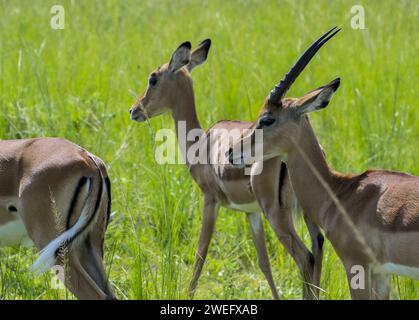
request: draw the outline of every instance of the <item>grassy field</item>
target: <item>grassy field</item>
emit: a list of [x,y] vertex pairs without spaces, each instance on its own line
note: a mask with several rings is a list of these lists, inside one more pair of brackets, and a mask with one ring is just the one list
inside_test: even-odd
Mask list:
[[[332,167],[343,172],[360,172],[368,168],[382,168],[400,170],[418,175],[419,119],[418,99],[419,1],[243,1],[129,1],[98,1],[88,0],[60,1],[0,0],[0,138],[7,139],[47,136],[61,136],[79,144],[102,158],[108,165],[114,193],[112,220],[106,236],[106,266],[117,295],[122,299],[187,299],[187,287],[192,271],[201,218],[201,193],[183,165],[158,165],[154,158],[154,143],[151,127],[130,121],[128,111],[137,94],[145,89],[148,73],[169,59],[172,52],[183,41],[190,40],[195,45],[205,38],[211,38],[213,43],[208,61],[193,73],[198,114],[204,129],[219,119],[254,120],[265,96],[307,44],[334,25],[342,26],[343,31],[324,48],[295,84],[290,94],[298,96],[339,76],[343,81],[329,108],[310,117]],[[215,234],[196,296],[200,299],[268,299],[272,296],[258,265],[245,215],[221,209]],[[51,289],[51,273],[37,278],[28,270],[38,255],[34,249],[2,248],[0,252],[0,299],[40,299],[73,298],[68,292]],[[268,231],[268,248],[276,282],[283,299],[301,299],[301,281],[294,263],[266,224]],[[321,299],[349,299],[349,292],[343,268],[330,244],[326,242]],[[419,283],[394,276],[392,298],[397,299],[419,299]],[[50,7],[58,3],[65,5],[65,30],[53,30],[50,26]],[[366,30],[351,29],[351,6],[364,4]],[[173,122],[168,114],[151,121],[152,129],[173,128]],[[296,215],[297,230],[308,244],[309,238],[301,218]]]

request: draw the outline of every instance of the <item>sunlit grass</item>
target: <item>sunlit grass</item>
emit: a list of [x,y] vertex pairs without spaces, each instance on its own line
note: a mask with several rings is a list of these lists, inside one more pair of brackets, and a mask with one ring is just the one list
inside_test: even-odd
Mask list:
[[[205,38],[211,38],[213,42],[208,61],[193,73],[198,115],[204,128],[221,119],[254,120],[264,98],[308,43],[336,24],[344,30],[325,46],[295,84],[290,94],[299,95],[341,76],[342,84],[329,107],[311,117],[315,130],[332,166],[342,172],[360,172],[370,167],[400,170],[419,175],[417,156],[419,141],[417,80],[419,75],[418,48],[418,4],[414,1],[180,1],[62,1],[66,11],[65,30],[51,30],[49,23],[51,6],[58,1],[1,0],[0,7],[0,138],[7,139],[47,136],[62,136],[81,145],[107,162],[113,186],[113,213],[106,240],[106,264],[117,295],[123,299],[187,299],[188,282],[192,273],[201,220],[201,194],[189,175],[187,168],[181,165],[158,165],[154,158],[154,142],[150,127],[130,121],[128,111],[135,98],[133,94],[144,90],[148,73],[169,59],[172,52],[182,41],[189,40],[195,45]],[[270,291],[257,265],[256,257],[245,215],[222,209],[217,224],[217,228],[196,296],[202,299],[270,299]],[[51,275],[36,277],[30,273],[30,266],[37,256],[35,249],[0,249],[0,299],[51,299],[71,297],[50,287]],[[275,281],[284,299],[301,299],[301,282],[295,264],[265,223]],[[348,299],[349,293],[344,270],[331,245],[327,242],[322,280],[323,299]],[[419,297],[419,284],[407,279],[397,278],[393,281],[393,298],[414,299]],[[366,30],[350,29],[350,8],[356,4],[363,4],[366,12]],[[167,115],[151,120],[152,129],[173,128],[172,118]],[[308,245],[309,237],[300,219],[296,219],[297,229]]]

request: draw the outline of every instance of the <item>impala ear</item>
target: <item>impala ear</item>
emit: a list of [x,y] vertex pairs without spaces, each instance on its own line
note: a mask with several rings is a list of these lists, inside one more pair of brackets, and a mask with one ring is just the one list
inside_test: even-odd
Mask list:
[[181,68],[189,63],[191,59],[191,43],[188,41],[183,43],[177,48],[173,54],[169,63],[169,68],[168,66],[169,71],[174,73],[178,71]]
[[207,39],[202,42],[199,45],[192,53],[191,55],[191,59],[187,67],[190,72],[197,66],[205,62],[207,58],[209,50],[211,46],[211,39]]
[[322,109],[326,107],[329,103],[331,98],[338,88],[340,84],[340,77],[331,82],[308,93],[303,96],[295,101],[292,106],[297,111],[298,115],[300,115]]

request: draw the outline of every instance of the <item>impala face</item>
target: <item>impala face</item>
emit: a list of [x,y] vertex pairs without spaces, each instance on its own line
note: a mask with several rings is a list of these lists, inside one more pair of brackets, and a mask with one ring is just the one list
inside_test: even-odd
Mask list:
[[[274,157],[283,155],[286,148],[286,143],[288,139],[283,139],[285,143],[278,144],[278,136],[288,137],[297,135],[296,128],[294,123],[297,119],[291,107],[292,99],[285,99],[281,107],[273,104],[266,100],[259,115],[252,128],[252,131],[246,136],[245,136],[229,150],[228,158],[230,163],[238,167],[246,165],[251,165],[252,153],[265,161]],[[256,133],[259,129],[262,133],[262,139],[256,139]]]
[[[300,98],[286,98],[282,100],[280,104],[274,104],[267,99],[258,118],[254,124],[252,132],[248,135],[244,137],[229,150],[228,158],[230,163],[240,167],[243,163],[250,164],[245,160],[252,159],[247,156],[254,150],[263,152],[263,161],[275,157],[288,154],[289,150],[293,148],[293,144],[300,139],[300,122],[305,119],[305,114],[314,111],[321,109],[327,106],[332,96],[340,84],[340,79],[338,78],[328,84],[312,91]],[[255,131],[259,129],[263,130],[263,139],[254,139]],[[257,144],[263,141],[263,147]]]
[[[340,79],[338,78],[326,85],[312,91],[302,97],[297,99],[291,98],[285,98],[286,93],[310,61],[321,47],[329,40],[341,30],[334,27],[312,43],[310,47],[303,53],[283,79],[272,89],[262,108],[259,117],[252,127],[254,128],[250,135],[244,137],[231,148],[226,155],[230,163],[234,165],[243,166],[243,164],[252,164],[247,161],[253,148],[256,152],[262,152],[264,160],[283,155],[287,155],[294,142],[298,140],[300,135],[299,124],[305,114],[325,107],[340,84]],[[263,139],[255,139],[255,133],[257,129],[263,129]],[[260,146],[261,141],[263,141],[264,146]]]
[[182,69],[175,73],[169,70],[169,64],[165,64],[154,71],[149,76],[146,90],[140,99],[134,104],[130,110],[131,120],[141,122],[153,117],[164,113],[170,110],[170,106],[174,105],[175,99],[175,95],[166,94],[169,92],[176,92],[181,87],[184,82],[192,80],[187,70]]
[[200,44],[192,53],[191,50],[191,42],[183,42],[174,52],[169,63],[167,63],[153,71],[149,76],[146,90],[139,100],[135,102],[130,111],[130,116],[131,120],[141,122],[169,111],[173,111],[174,106],[181,101],[179,101],[178,93],[186,90],[190,90],[192,81],[190,73],[195,67],[203,63],[206,59],[212,42],[208,39]]

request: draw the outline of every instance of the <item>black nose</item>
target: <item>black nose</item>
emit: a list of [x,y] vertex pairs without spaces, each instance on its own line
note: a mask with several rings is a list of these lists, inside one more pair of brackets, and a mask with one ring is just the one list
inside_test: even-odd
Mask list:
[[129,111],[130,115],[132,112],[132,107]]

